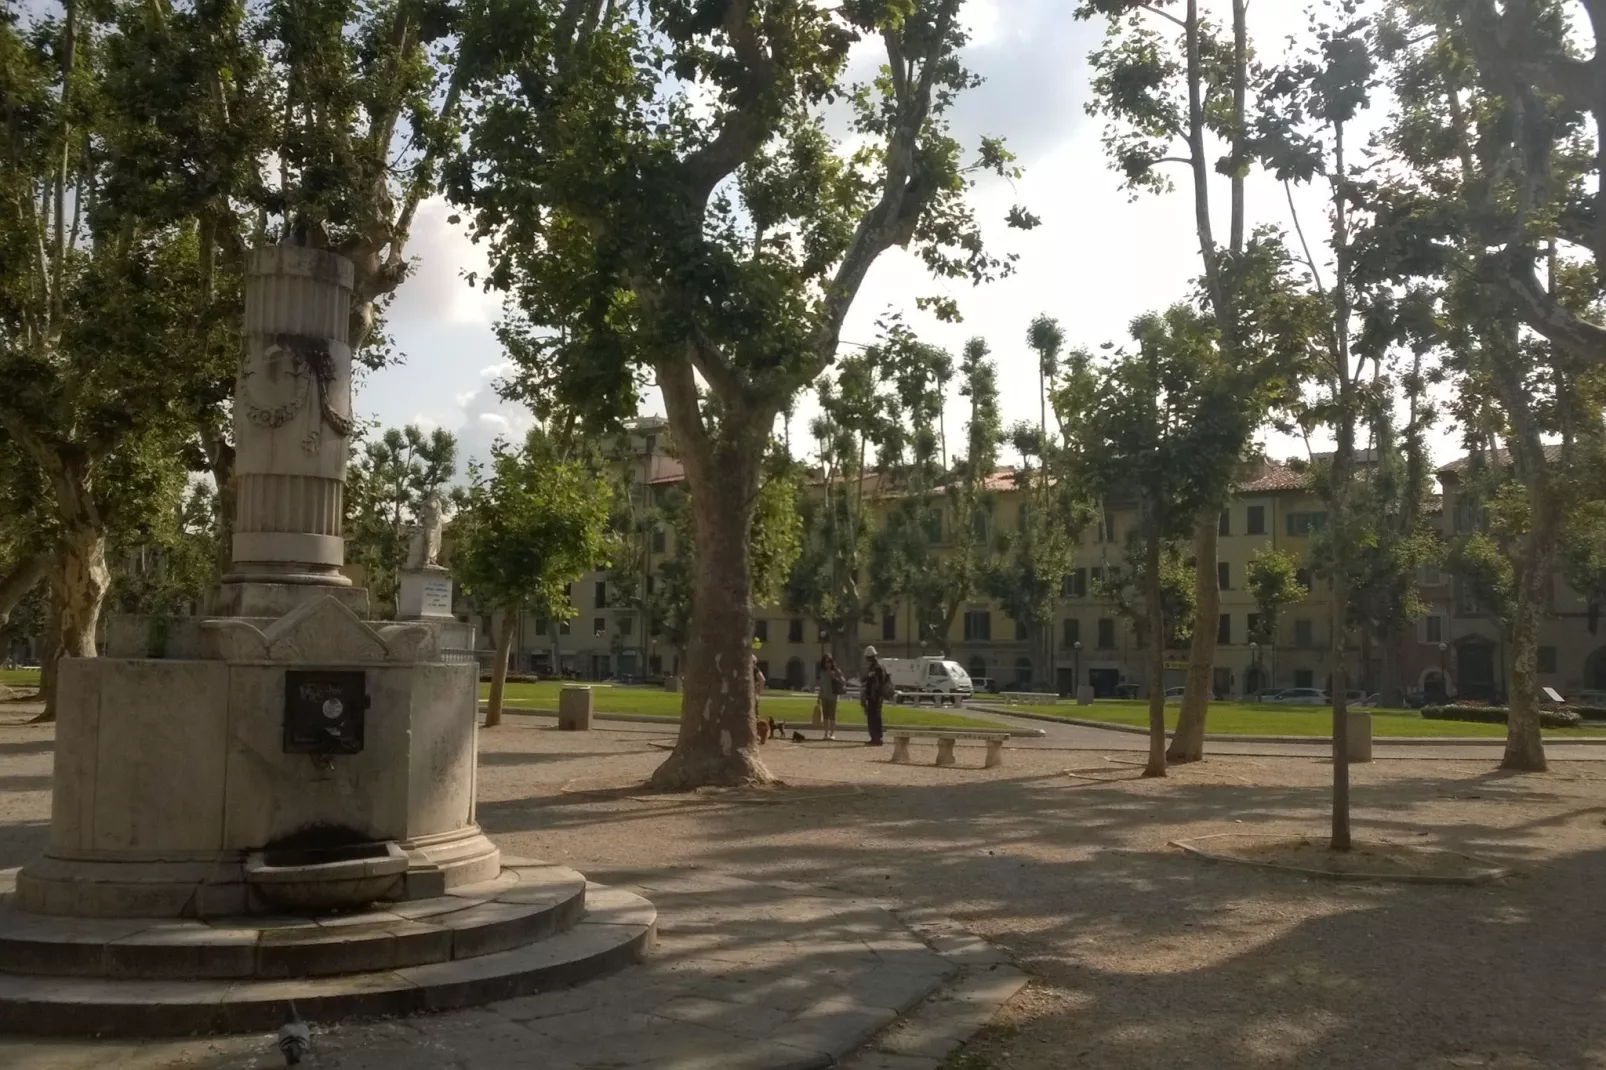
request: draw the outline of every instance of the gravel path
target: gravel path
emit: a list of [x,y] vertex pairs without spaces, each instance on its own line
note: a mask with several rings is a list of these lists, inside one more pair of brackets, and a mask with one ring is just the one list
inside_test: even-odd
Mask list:
[[[919,915],[944,917],[1012,952],[1035,980],[971,1046],[967,1070],[1170,1067],[1532,1070],[1606,1066],[1606,959],[1606,767],[1564,762],[1547,775],[1501,775],[1491,759],[1427,760],[1424,753],[1353,770],[1358,835],[1468,850],[1519,868],[1516,878],[1477,888],[1334,884],[1190,859],[1166,844],[1176,837],[1245,830],[1319,834],[1325,827],[1330,766],[1314,758],[1223,755],[1155,781],[1138,780],[1132,750],[1100,730],[1087,745],[1070,735],[1008,746],[1003,768],[982,770],[980,749],[960,745],[958,768],[889,764],[889,751],[849,743],[769,744],[763,757],[793,787],[767,795],[670,797],[598,790],[638,783],[662,758],[667,732],[624,727],[562,735],[533,718],[516,718],[483,736],[480,820],[509,852],[598,871],[631,866],[690,866],[765,882],[788,881],[890,900]],[[22,863],[42,849],[48,812],[49,730],[0,725],[0,867]],[[916,744],[915,760],[930,762],[935,748]]]

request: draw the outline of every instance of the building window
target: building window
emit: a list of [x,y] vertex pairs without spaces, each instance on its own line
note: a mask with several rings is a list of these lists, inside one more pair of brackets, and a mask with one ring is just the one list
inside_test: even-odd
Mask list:
[[896,618],[895,614],[888,613],[883,615],[882,624],[882,641],[890,641],[896,640]]
[[1070,584],[1070,597],[1081,598],[1086,596],[1088,587],[1088,570],[1084,568],[1077,568],[1066,578]]
[[564,586],[564,597],[567,599],[571,598],[572,594],[572,583],[566,583]]
[[645,437],[644,448],[644,453],[651,455],[657,453],[657,438],[655,434],[650,434]]
[[1263,635],[1263,615],[1259,613],[1252,613],[1247,615],[1246,621],[1248,638],[1253,641],[1266,642],[1270,637]]
[[607,607],[607,588],[606,581],[596,581],[594,588],[594,607],[599,609]]
[[1265,506],[1255,505],[1247,508],[1247,523],[1246,530],[1249,535],[1262,535],[1266,533],[1266,527]]
[[768,621],[764,619],[758,619],[754,621],[754,635],[755,639],[761,642],[767,642],[768,638]]
[[646,593],[650,596],[655,593],[655,577],[650,574],[646,578]]
[[666,534],[664,529],[660,527],[656,527],[652,530],[651,537],[651,552],[661,554],[666,552]]
[[1022,642],[1028,638],[1028,625],[1026,621],[1019,619],[1014,619],[1014,625],[1015,639]]
[[571,634],[571,623],[567,618],[558,622],[558,636],[566,636]]
[[1312,648],[1315,644],[1314,639],[1313,622],[1308,619],[1300,619],[1295,621],[1295,646],[1299,648]]
[[989,513],[984,509],[978,508],[972,513],[971,524],[972,537],[978,542],[985,543],[989,537],[989,526],[990,520]]
[[1100,618],[1097,625],[1098,633],[1097,646],[1102,649],[1111,649],[1115,647],[1115,621],[1111,618]]
[[1231,614],[1220,614],[1218,621],[1218,626],[1217,643],[1223,645],[1229,645],[1232,643],[1231,634]]
[[1090,585],[1096,591],[1099,586],[1103,584],[1104,580],[1104,568],[1100,567],[1091,567],[1088,571]]
[[1557,671],[1557,648],[1553,646],[1540,646],[1537,650],[1537,671],[1541,673],[1552,674]]
[[1424,625],[1425,642],[1432,644],[1436,644],[1443,641],[1444,631],[1444,623],[1443,618],[1437,615],[1431,615],[1425,618]]
[[594,637],[600,637],[605,633],[606,625],[606,618],[598,617],[593,620],[593,633]]
[[794,643],[799,643],[803,641],[803,627],[804,621],[800,618],[792,618],[788,624],[788,641]]
[[1218,574],[1218,587],[1223,590],[1230,589],[1230,566],[1228,562],[1218,562],[1217,570]]
[[1420,567],[1418,575],[1418,583],[1422,586],[1432,587],[1441,585],[1443,581],[1443,575],[1441,569],[1435,565],[1425,565]]
[[1298,688],[1310,688],[1314,686],[1314,680],[1313,671],[1309,669],[1297,669],[1294,673],[1294,686]]
[[1062,632],[1064,637],[1063,642],[1068,648],[1080,641],[1080,621],[1076,618],[1066,618],[1063,622]]
[[1296,571],[1296,582],[1308,595],[1313,588],[1312,575],[1311,570],[1307,568],[1301,568]]
[[627,616],[619,619],[618,624],[618,631],[621,636],[629,636],[633,635],[634,617]]
[[1218,535],[1225,536],[1230,535],[1230,518],[1231,514],[1230,509],[1223,509],[1220,514],[1218,524]]
[[540,636],[546,636],[548,632],[548,622],[546,618],[537,618],[535,622],[535,635]]
[[990,612],[983,610],[973,610],[965,612],[964,623],[964,640],[969,641],[990,641]]
[[1313,512],[1292,512],[1287,515],[1287,535],[1294,537],[1306,536],[1324,531],[1327,525],[1328,514],[1323,510]]

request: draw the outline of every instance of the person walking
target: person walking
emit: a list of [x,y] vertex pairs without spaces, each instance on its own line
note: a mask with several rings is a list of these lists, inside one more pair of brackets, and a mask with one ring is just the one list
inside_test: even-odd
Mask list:
[[835,736],[838,698],[846,691],[846,682],[832,655],[828,653],[823,656],[820,667],[818,697],[824,731],[824,740],[834,740]]
[[879,662],[877,652],[873,646],[867,646],[864,653],[867,663],[862,679],[861,698],[870,737],[867,746],[883,746],[882,705],[891,688],[889,676]]

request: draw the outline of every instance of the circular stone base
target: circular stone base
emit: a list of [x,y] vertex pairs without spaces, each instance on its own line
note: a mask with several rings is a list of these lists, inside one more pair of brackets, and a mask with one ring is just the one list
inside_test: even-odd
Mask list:
[[324,918],[238,919],[235,925],[156,919],[61,919],[29,915],[0,906],[0,1032],[114,1036],[162,1036],[270,1030],[285,1022],[290,999],[309,1022],[396,1015],[464,1007],[574,984],[642,960],[655,938],[656,911],[639,896],[591,884],[567,868],[520,862],[492,881],[434,900],[395,905],[391,910]]
[[1171,841],[1171,845],[1203,859],[1240,864],[1335,880],[1378,881],[1405,883],[1474,885],[1485,883],[1509,875],[1510,869],[1492,861],[1445,849],[1356,839],[1350,852],[1330,851],[1324,838],[1236,833],[1229,833]]

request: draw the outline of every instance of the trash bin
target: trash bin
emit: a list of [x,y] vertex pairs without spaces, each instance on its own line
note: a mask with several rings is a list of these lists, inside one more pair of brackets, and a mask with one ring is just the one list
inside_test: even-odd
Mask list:
[[1372,717],[1368,710],[1347,710],[1347,751],[1350,762],[1369,762],[1373,761],[1372,750]]
[[560,693],[558,717],[558,726],[560,730],[573,731],[591,730],[593,713],[593,691],[589,686],[563,687]]

